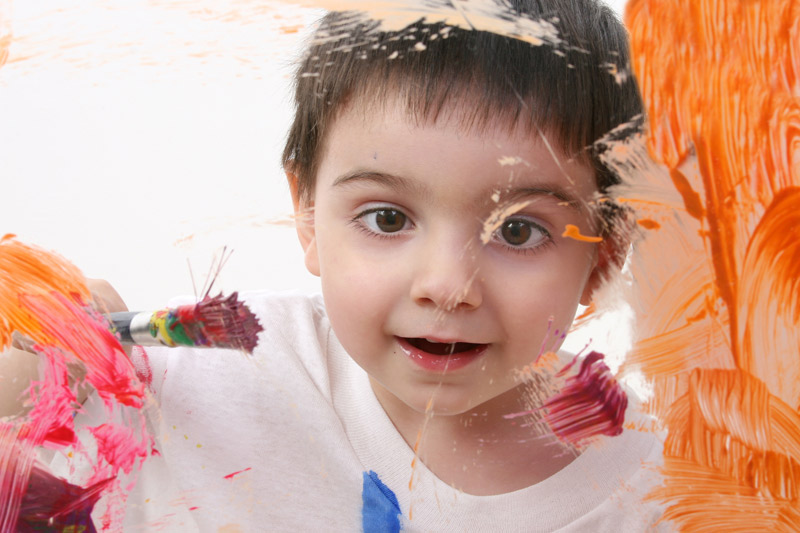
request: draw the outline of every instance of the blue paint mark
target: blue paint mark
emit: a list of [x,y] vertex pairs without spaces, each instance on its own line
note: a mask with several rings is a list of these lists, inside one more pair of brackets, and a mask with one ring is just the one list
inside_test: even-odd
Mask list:
[[379,533],[396,533],[400,531],[401,527],[399,518],[402,514],[398,501],[394,493],[382,482],[374,471],[363,472],[362,507],[362,526],[365,533],[381,532]]

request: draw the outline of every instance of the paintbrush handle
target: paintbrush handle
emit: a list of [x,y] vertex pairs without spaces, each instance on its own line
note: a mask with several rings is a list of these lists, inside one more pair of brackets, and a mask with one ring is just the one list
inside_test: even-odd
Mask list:
[[[204,322],[193,316],[188,320],[181,320],[175,315],[181,308],[174,309],[165,309],[153,312],[122,312],[112,313],[108,316],[120,338],[122,344],[145,346],[161,346],[174,347],[179,346],[202,347],[229,347],[214,343],[203,335]],[[191,305],[185,308],[195,308]]]
[[122,343],[144,346],[180,346],[230,348],[252,353],[257,343],[258,334],[263,329],[255,316],[244,303],[238,300],[238,296],[235,292],[228,296],[207,297],[196,303],[152,312],[130,312],[112,313],[108,315]]
[[127,345],[153,346],[166,345],[151,334],[150,324],[152,313],[148,312],[117,312],[107,315],[117,333],[119,334],[121,343]]

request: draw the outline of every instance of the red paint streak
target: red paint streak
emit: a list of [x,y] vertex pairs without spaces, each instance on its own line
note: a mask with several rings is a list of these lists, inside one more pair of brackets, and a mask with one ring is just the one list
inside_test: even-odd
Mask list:
[[67,367],[60,353],[51,348],[38,350],[43,354],[44,364],[42,380],[31,384],[30,393],[30,400],[33,404],[33,409],[27,414],[27,424],[21,426],[19,438],[26,438],[31,437],[31,432],[35,431],[40,434],[32,439],[36,444],[43,444],[58,448],[72,444],[76,439],[74,430],[73,417],[75,413],[77,403],[75,391],[69,384]]
[[149,388],[152,389],[152,381],[153,377],[152,370],[147,353],[141,346],[133,346],[131,349],[130,359],[134,366],[137,378]]
[[46,295],[21,294],[19,298],[20,306],[38,319],[43,336],[48,339],[52,339],[52,346],[61,350],[64,355],[74,361],[81,361],[87,368],[86,378],[97,390],[101,397],[108,401],[113,398],[120,403],[141,408],[144,391],[144,387],[135,376],[135,370],[115,336],[110,332],[108,323],[99,315],[88,314],[81,302],[76,303],[58,292],[53,291]]
[[[108,423],[89,429],[94,437],[97,445],[98,457],[103,459],[109,466],[110,473],[115,476],[119,469],[129,474],[133,469],[137,458],[146,459],[150,447],[149,436],[145,433],[137,438],[134,428]],[[144,430],[144,422],[142,418],[142,427],[138,428],[141,435]]]
[[236,476],[244,472],[249,471],[253,468],[249,467],[242,470],[234,472],[230,474],[223,476],[224,479],[232,479]]
[[[562,388],[544,404],[545,414],[544,418],[552,430],[561,440],[574,444],[582,444],[588,439],[599,435],[616,436],[622,432],[626,407],[629,401],[626,394],[603,361],[604,355],[592,350],[582,361],[579,373],[568,378]],[[574,360],[562,370],[559,375],[566,373],[573,366]]]
[[18,439],[19,427],[11,423],[0,421],[0,532],[13,531],[18,520],[22,500],[35,457],[35,451],[30,441]]
[[[95,531],[88,517],[100,494],[120,489],[115,477],[119,471],[131,472],[139,459],[146,458],[152,445],[141,409],[144,402],[144,387],[104,317],[86,305],[89,294],[80,271],[56,255],[21,243],[6,235],[0,242],[0,348],[8,345],[15,330],[30,339],[43,361],[41,379],[30,387],[31,410],[25,417],[0,422],[0,531],[80,530]],[[59,449],[70,446],[90,461],[91,476],[85,489],[51,475],[33,462],[39,445]],[[73,416],[83,408],[76,401],[76,390],[84,380],[92,385],[103,401],[107,420],[96,427],[87,427],[97,443],[97,456],[90,456],[76,435]],[[111,512],[120,502],[109,500],[109,510],[100,522],[112,530],[120,517]],[[72,368],[86,372],[70,375]]]

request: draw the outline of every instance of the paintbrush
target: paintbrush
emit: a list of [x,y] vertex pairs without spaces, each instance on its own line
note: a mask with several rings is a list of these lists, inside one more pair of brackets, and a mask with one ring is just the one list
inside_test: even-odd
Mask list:
[[238,299],[238,294],[235,292],[226,297],[221,295],[214,297],[207,296],[197,303],[159,310],[154,312],[118,312],[107,315],[122,344],[146,346],[168,346],[213,347],[238,349],[252,353],[257,343],[257,336],[263,329],[258,320],[248,307]]

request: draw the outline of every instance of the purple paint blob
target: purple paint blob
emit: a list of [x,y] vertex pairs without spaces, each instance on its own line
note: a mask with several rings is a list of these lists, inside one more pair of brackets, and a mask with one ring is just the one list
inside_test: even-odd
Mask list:
[[[628,397],[603,361],[604,355],[593,350],[583,360],[578,374],[568,377],[563,387],[544,404],[545,414],[544,418],[554,433],[563,441],[578,445],[591,438],[599,435],[616,436],[622,432]],[[563,376],[574,364],[574,360],[558,373]]]

